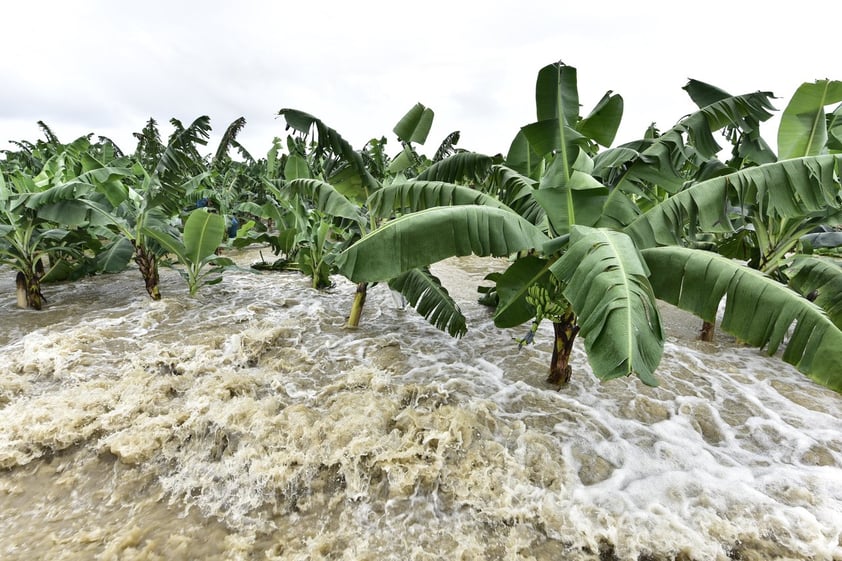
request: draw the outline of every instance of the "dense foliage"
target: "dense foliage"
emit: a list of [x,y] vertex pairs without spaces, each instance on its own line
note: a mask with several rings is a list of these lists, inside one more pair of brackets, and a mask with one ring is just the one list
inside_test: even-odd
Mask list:
[[0,161],[0,262],[16,274],[19,306],[40,309],[44,304],[41,284],[124,270],[134,260],[150,298],[159,299],[158,265],[175,266],[187,282],[189,294],[222,281],[225,269],[235,266],[223,251],[255,244],[270,248],[276,259],[253,264],[254,269],[294,270],[308,276],[315,290],[331,287],[333,275],[342,275],[358,284],[347,324],[359,325],[369,284],[385,281],[431,323],[457,337],[469,329],[459,308],[428,266],[445,258],[470,254],[508,258],[506,271],[489,274],[479,291],[501,329],[528,325],[519,345],[532,343],[543,319],[554,324],[549,381],[562,385],[571,377],[569,359],[575,340],[581,335],[594,373],[603,380],[633,374],[653,386],[664,343],[657,300],[670,302],[772,354],[783,348],[782,358],[821,384],[842,391],[842,320],[839,307],[842,279],[838,250],[842,245],[842,82],[822,80],[800,86],[782,113],[775,152],[761,136],[761,125],[774,113],[771,91],[734,95],[694,79],[683,87],[699,109],[663,132],[651,127],[637,140],[612,147],[624,113],[623,97],[608,91],[585,116],[580,111],[577,69],[557,62],[539,70],[535,88],[536,120],[517,130],[506,155],[489,156],[457,148],[459,132],[448,134],[429,157],[418,152],[430,133],[434,111],[417,103],[395,124],[392,156],[386,136],[375,137],[358,150],[322,120],[297,109],[280,109],[289,134],[274,140],[265,157],[255,158],[236,139],[246,123],[241,117],[228,126],[212,154],[203,154],[211,133],[210,118],[201,116],[188,125],[171,119],[172,134],[164,141],[153,118],[138,133],[134,153],[126,153],[107,138],[89,135],[65,144],[42,122],[44,140],[15,142]]

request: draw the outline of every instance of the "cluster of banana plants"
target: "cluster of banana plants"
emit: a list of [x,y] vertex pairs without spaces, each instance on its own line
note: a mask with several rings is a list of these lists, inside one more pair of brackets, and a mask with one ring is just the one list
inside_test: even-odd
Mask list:
[[[272,200],[261,205],[253,204],[243,207],[253,215],[273,220],[277,227],[273,233],[255,228],[234,242],[241,246],[254,241],[270,244],[280,259],[266,268],[296,269],[311,277],[313,288],[324,288],[331,285],[330,277],[339,273],[337,259],[343,251],[367,233],[374,230],[393,213],[390,207],[384,214],[381,193],[388,192],[407,181],[407,177],[421,178],[425,170],[458,151],[459,132],[450,133],[441,143],[432,159],[420,154],[416,146],[426,143],[434,116],[433,111],[419,103],[412,107],[392,129],[400,147],[392,158],[387,153],[385,137],[371,139],[362,150],[357,151],[336,131],[314,116],[295,109],[282,109],[279,113],[293,132],[287,139],[288,152],[276,166],[283,171],[265,181]],[[390,287],[427,318],[457,336],[465,332],[464,318],[437,279],[424,267],[388,279]],[[360,282],[357,287],[348,318],[348,327],[358,327],[362,315],[369,282]]]
[[[42,123],[48,141],[35,143],[17,143],[20,150],[6,153],[0,176],[0,262],[17,273],[19,306],[40,309],[43,304],[42,282],[72,279],[87,274],[123,271],[134,260],[142,276],[146,290],[152,299],[160,299],[159,262],[174,256],[180,264],[192,295],[202,285],[220,281],[220,270],[233,264],[223,257],[213,255],[223,241],[224,216],[196,208],[195,202],[220,172],[200,155],[198,147],[206,144],[210,130],[209,117],[200,117],[188,126],[174,119],[170,121],[174,131],[165,144],[161,139],[156,122],[151,119],[141,132],[135,134],[138,144],[134,155],[128,156],[106,137],[92,144],[90,134],[65,145]],[[229,148],[234,139],[223,137]],[[232,127],[243,126],[239,119]]]
[[684,88],[698,109],[664,132],[650,126],[639,140],[612,147],[624,113],[623,97],[608,91],[585,116],[580,111],[577,69],[559,62],[540,69],[535,88],[536,120],[518,129],[506,155],[491,156],[455,148],[460,133],[448,134],[431,159],[419,153],[430,132],[434,111],[417,103],[393,127],[398,152],[389,157],[386,137],[373,138],[359,151],[320,119],[297,109],[279,110],[289,132],[285,143],[276,138],[265,158],[255,159],[235,140],[245,121],[231,123],[212,157],[198,151],[209,140],[210,120],[202,116],[188,126],[171,119],[174,131],[165,143],[152,119],[139,134],[135,154],[125,155],[109,139],[85,137],[64,146],[43,123],[46,141],[18,144],[0,163],[0,262],[17,273],[20,305],[41,308],[41,281],[124,269],[134,259],[151,298],[159,299],[158,264],[176,265],[193,295],[204,285],[217,283],[233,262],[218,253],[221,246],[267,245],[278,259],[252,267],[296,270],[308,276],[314,289],[328,288],[337,273],[357,284],[347,325],[359,325],[369,285],[384,281],[435,326],[458,338],[468,331],[464,315],[429,267],[442,259],[470,254],[508,258],[508,268],[488,275],[478,288],[498,327],[523,329],[518,345],[532,344],[544,319],[553,323],[549,382],[563,385],[571,378],[570,357],[574,342],[581,336],[594,374],[604,380],[633,374],[652,386],[665,344],[657,300],[667,301],[698,316],[708,337],[716,325],[747,343],[775,353],[821,384],[842,391],[842,270],[838,261],[842,238],[842,82],[822,80],[800,86],[782,113],[775,152],[761,136],[761,125],[774,114],[771,91],[735,95],[693,79]]
[[[827,106],[842,103],[842,83],[826,80],[801,86],[781,116],[777,156],[759,134],[760,124],[772,115],[770,91],[735,96],[693,79],[684,87],[699,109],[663,133],[652,128],[638,141],[611,148],[622,117],[622,97],[608,91],[585,117],[580,114],[576,69],[558,62],[544,67],[538,74],[536,89],[537,120],[519,130],[504,161],[473,153],[458,153],[434,165],[414,179],[384,187],[370,200],[370,207],[394,214],[342,253],[337,261],[341,273],[355,282],[385,281],[452,256],[470,255],[508,257],[511,265],[502,273],[488,276],[495,286],[483,288],[483,301],[495,306],[494,321],[500,328],[532,323],[521,344],[530,342],[542,320],[549,319],[555,328],[549,380],[563,385],[570,377],[569,355],[576,336],[582,336],[593,372],[603,380],[634,374],[652,386],[665,343],[656,299],[674,304],[713,324],[722,312],[721,329],[772,354],[784,347],[782,358],[821,384],[842,391],[842,324],[839,305],[842,270],[837,262],[805,251],[820,245],[826,251],[836,242],[842,203],[840,140],[842,136],[842,108],[827,112]],[[718,132],[732,145],[730,160],[719,161]]]

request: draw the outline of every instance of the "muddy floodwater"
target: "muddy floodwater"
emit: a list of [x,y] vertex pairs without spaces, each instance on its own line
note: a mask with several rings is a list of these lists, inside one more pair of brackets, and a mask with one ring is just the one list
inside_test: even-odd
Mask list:
[[[400,310],[385,285],[372,286],[359,330],[344,329],[355,286],[337,276],[334,288],[318,293],[297,273],[228,272],[223,282],[191,298],[176,271],[162,270],[162,301],[149,301],[137,270],[45,287],[48,306],[41,313],[15,308],[13,274],[0,269],[0,556],[3,561],[57,560],[601,560],[783,560],[842,561],[842,396],[815,384],[788,365],[720,334],[714,344],[695,341],[700,322],[664,304],[667,342],[656,389],[631,378],[602,383],[592,376],[580,341],[574,350],[572,384],[560,391],[544,382],[549,364],[551,326],[541,326],[534,345],[518,350],[515,341],[527,331],[494,329],[488,309],[476,304],[476,286],[499,262],[462,257],[434,266],[468,317],[469,333],[459,341],[432,327],[411,309]],[[244,267],[260,258],[256,249],[234,255]]]

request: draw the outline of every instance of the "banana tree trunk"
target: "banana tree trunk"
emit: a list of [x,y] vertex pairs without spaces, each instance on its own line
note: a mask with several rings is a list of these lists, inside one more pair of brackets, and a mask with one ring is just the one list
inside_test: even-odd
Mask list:
[[700,332],[700,340],[706,342],[713,342],[715,337],[715,324],[711,322],[703,321],[703,323]]
[[159,285],[159,275],[157,259],[153,253],[143,246],[135,245],[135,260],[138,265],[145,282],[146,291],[153,300],[161,300]]
[[579,327],[576,323],[576,315],[572,312],[568,312],[560,317],[558,322],[553,322],[554,332],[554,344],[551,358],[550,371],[547,382],[561,386],[566,385],[569,381],[571,376],[572,370],[569,362],[575,339],[579,331]]
[[358,327],[365,302],[367,294],[367,289],[368,283],[363,282],[358,284],[357,285],[356,291],[350,314],[345,327]]
[[17,306],[24,309],[29,307],[29,302],[26,278],[22,272],[18,272],[16,276],[16,294]]
[[33,270],[25,272],[19,271],[16,276],[16,294],[17,306],[21,308],[31,308],[37,310],[41,310],[45,299],[41,291],[40,281],[44,274],[43,261],[36,260]]

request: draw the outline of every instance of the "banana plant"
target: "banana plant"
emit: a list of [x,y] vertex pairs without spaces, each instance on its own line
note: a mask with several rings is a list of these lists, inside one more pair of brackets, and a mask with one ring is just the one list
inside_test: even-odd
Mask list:
[[170,253],[176,256],[178,261],[184,268],[178,268],[178,272],[187,283],[190,296],[195,296],[202,286],[218,284],[223,278],[223,271],[227,268],[235,267],[235,263],[229,258],[215,254],[225,236],[225,220],[223,216],[210,212],[206,209],[202,208],[192,211],[185,222],[182,236],[175,235],[170,231],[145,226],[143,233],[156,241]]
[[158,260],[166,252],[154,238],[148,237],[147,232],[153,230],[164,231],[180,220],[180,214],[191,193],[200,189],[209,172],[196,146],[206,144],[210,130],[209,117],[201,116],[186,127],[176,119],[169,121],[174,129],[165,145],[161,139],[155,120],[151,118],[140,133],[134,133],[139,142],[133,157],[116,160],[123,166],[116,169],[101,162],[92,156],[86,156],[85,161],[95,176],[102,176],[102,180],[77,182],[51,189],[37,197],[38,203],[44,206],[39,212],[62,220],[63,224],[76,225],[95,223],[109,229],[113,239],[108,249],[114,260],[125,259],[126,263],[133,257],[143,277],[147,293],[154,300],[160,299]]
[[[281,184],[288,201],[295,205],[293,215],[330,220],[333,229],[337,226],[346,234],[334,242],[324,261],[330,262],[330,273],[338,272],[333,262],[341,250],[376,226],[391,213],[377,196],[386,186],[399,183],[406,174],[423,173],[435,160],[455,152],[454,146],[458,141],[458,132],[449,134],[439,147],[433,162],[418,154],[414,145],[426,142],[433,118],[433,111],[419,103],[412,107],[392,129],[401,144],[401,150],[393,159],[385,154],[386,138],[373,139],[358,153],[335,131],[316,118],[296,110],[286,109],[281,111],[289,126],[306,135],[314,134],[315,140],[311,142],[312,150],[291,149],[285,165],[285,181]],[[388,280],[390,289],[399,293],[421,314],[453,334],[463,334],[465,329],[464,318],[452,298],[428,268],[418,268]],[[347,323],[347,327],[358,327],[363,310],[369,283],[360,281],[357,285]],[[328,227],[320,224],[317,234]]]
[[[105,252],[100,252],[99,228],[104,223],[96,217],[80,217],[78,213],[65,213],[57,210],[55,202],[63,198],[74,198],[78,192],[117,182],[128,173],[126,169],[90,165],[93,159],[85,150],[91,146],[86,136],[68,145],[52,146],[53,155],[38,165],[39,172],[32,176],[30,167],[15,166],[7,182],[0,172],[0,263],[8,265],[17,272],[18,306],[42,309],[44,299],[41,289],[41,282],[59,276],[56,271],[63,266],[93,272],[95,268],[88,263],[93,261],[105,271],[110,267]],[[99,252],[94,259],[90,257],[91,252]]]
[[[510,149],[510,165],[496,168],[495,190],[511,198],[504,207],[482,204],[436,206],[404,214],[372,231],[339,256],[340,271],[354,281],[379,281],[451,256],[470,255],[512,257],[512,264],[497,280],[496,325],[505,327],[549,317],[555,328],[549,380],[562,384],[569,375],[569,344],[579,334],[583,339],[593,371],[601,380],[635,374],[646,384],[657,384],[655,374],[663,349],[663,336],[655,298],[664,299],[707,319],[727,294],[724,329],[774,354],[794,324],[783,358],[817,381],[838,390],[842,388],[842,331],[826,320],[816,306],[769,277],[711,252],[683,247],[689,217],[699,222],[723,218],[727,198],[700,184],[661,201],[646,200],[650,210],[642,214],[633,197],[620,187],[609,188],[594,177],[593,155],[596,146],[611,140],[621,117],[622,100],[607,94],[588,117],[580,118],[575,70],[558,62],[539,71],[536,92],[539,121],[523,128]],[[835,192],[834,174],[813,168],[812,174],[795,166],[799,173],[783,184],[815,193],[817,175],[825,182],[819,193]],[[735,172],[706,181],[708,188],[720,181],[724,190],[742,176]],[[693,119],[693,131],[737,119]],[[736,320],[748,309],[778,310],[779,313],[756,314],[748,320]],[[661,178],[652,171],[647,181],[654,186],[674,179],[673,171]],[[751,178],[763,194],[769,191],[762,170]],[[757,106],[733,102],[736,109],[750,115]],[[648,163],[657,171],[657,159],[641,159],[637,173]],[[687,191],[696,196],[685,207],[668,207],[688,198]]]

